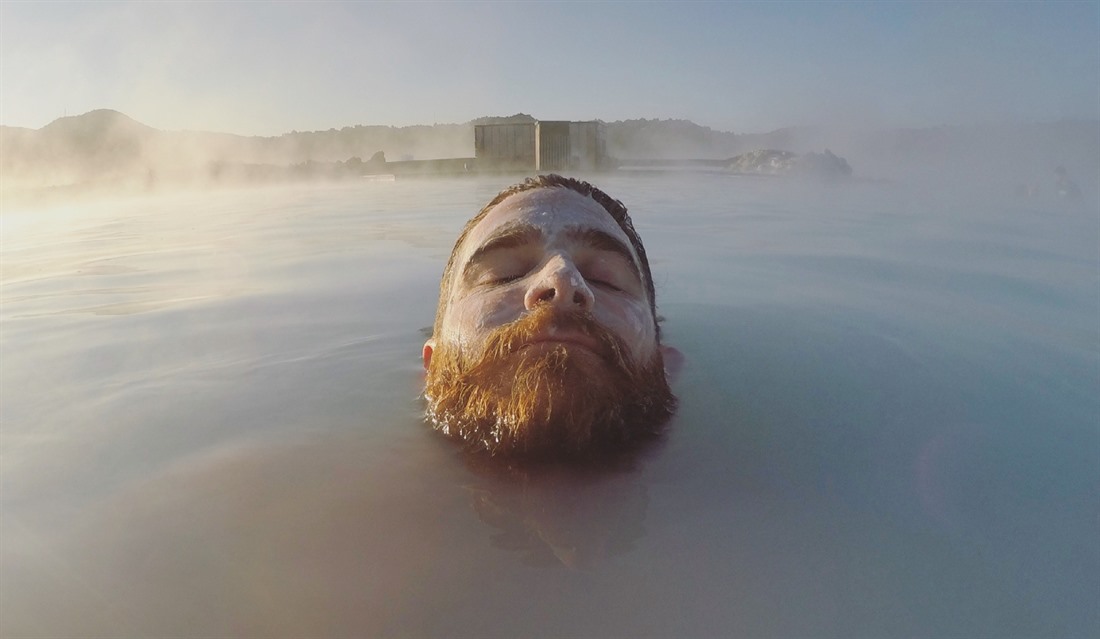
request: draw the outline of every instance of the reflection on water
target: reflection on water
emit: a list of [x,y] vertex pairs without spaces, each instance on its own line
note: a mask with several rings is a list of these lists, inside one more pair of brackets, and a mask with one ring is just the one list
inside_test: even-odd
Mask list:
[[645,533],[644,523],[648,499],[646,484],[638,480],[632,459],[619,460],[599,469],[548,467],[525,467],[472,456],[466,462],[479,479],[462,487],[469,492],[470,506],[482,522],[497,530],[491,537],[494,547],[519,553],[525,562],[535,566],[562,565],[572,569],[591,569],[612,555],[628,552]]
[[467,457],[422,424],[420,348],[433,315],[439,274],[457,231],[508,179],[418,181],[212,193],[4,214],[0,278],[1,636],[58,636],[1088,636],[1100,629],[1098,422],[1100,418],[1100,229],[1094,207],[1027,209],[1011,203],[971,203],[869,184],[798,189],[782,182],[695,176],[618,176],[596,181],[630,206],[653,263],[666,338],[687,356],[676,389],[682,403],[666,437],[637,456],[606,469],[513,468]]

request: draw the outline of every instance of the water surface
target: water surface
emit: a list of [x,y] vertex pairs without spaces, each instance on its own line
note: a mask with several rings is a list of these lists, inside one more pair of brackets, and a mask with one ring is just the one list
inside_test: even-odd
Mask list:
[[473,464],[422,424],[420,349],[433,316],[439,276],[458,229],[510,179],[422,180],[204,193],[4,212],[0,301],[2,547],[0,551],[0,634],[6,637],[108,636],[1089,636],[1100,628],[1100,220],[1093,205],[955,197],[885,184],[808,185],[699,174],[601,176],[592,180],[629,206],[652,261],[665,336],[687,359],[674,386],[682,405],[664,441],[604,472],[510,469]]

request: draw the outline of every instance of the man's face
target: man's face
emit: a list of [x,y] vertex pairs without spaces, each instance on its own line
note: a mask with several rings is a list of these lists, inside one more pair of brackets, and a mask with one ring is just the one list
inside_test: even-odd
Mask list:
[[[516,320],[543,304],[565,311],[586,310],[597,322],[623,340],[636,362],[651,359],[657,350],[656,327],[637,258],[625,233],[598,202],[567,188],[541,188],[514,194],[491,210],[469,233],[454,262],[455,275],[437,342],[453,345],[469,356],[479,353],[488,335],[495,329]],[[546,341],[558,340],[571,349],[583,346],[570,342],[570,335],[546,335]]]
[[438,429],[492,452],[583,455],[596,448],[614,448],[651,432],[670,415],[674,402],[665,378],[652,309],[637,257],[626,234],[599,203],[568,188],[537,188],[512,195],[489,211],[456,249],[452,281],[437,334],[424,346],[429,414]]

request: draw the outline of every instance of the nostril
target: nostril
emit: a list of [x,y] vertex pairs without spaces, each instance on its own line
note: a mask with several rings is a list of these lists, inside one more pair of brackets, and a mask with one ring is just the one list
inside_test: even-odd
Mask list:
[[580,290],[574,291],[573,301],[575,304],[582,305],[586,302],[585,298],[583,294]]
[[538,301],[549,301],[553,300],[555,296],[555,292],[554,288],[546,288],[538,297]]

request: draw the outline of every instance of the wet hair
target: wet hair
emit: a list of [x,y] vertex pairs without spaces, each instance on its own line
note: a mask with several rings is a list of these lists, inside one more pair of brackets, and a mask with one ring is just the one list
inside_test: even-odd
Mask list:
[[625,206],[598,188],[587,182],[555,174],[546,174],[527,178],[522,182],[506,188],[500,192],[471,219],[467,222],[457,239],[443,273],[437,310],[433,331],[436,335],[440,334],[443,315],[449,303],[449,298],[455,275],[454,270],[458,253],[472,229],[495,207],[511,196],[527,191],[542,188],[567,188],[596,202],[612,217],[627,236],[638,258],[644,286],[648,296],[658,341],[661,333],[656,313],[654,285],[646,252]]

